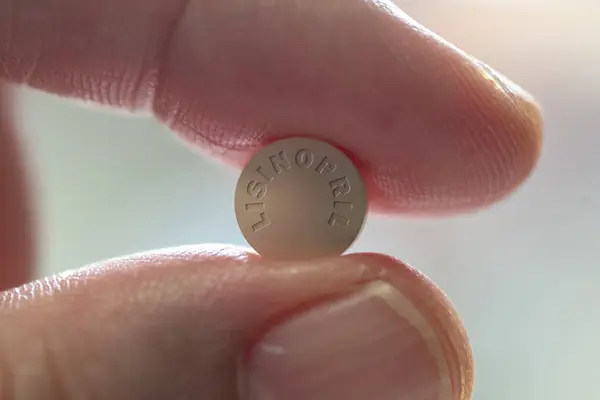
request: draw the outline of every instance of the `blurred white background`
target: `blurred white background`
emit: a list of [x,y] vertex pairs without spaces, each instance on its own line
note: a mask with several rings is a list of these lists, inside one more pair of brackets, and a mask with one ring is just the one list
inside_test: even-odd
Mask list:
[[[558,400],[597,399],[600,395],[600,317],[596,309],[600,303],[600,247],[600,131],[600,6],[591,1],[563,1],[561,6],[514,6],[492,6],[499,2],[482,1],[478,8],[432,1],[408,2],[403,8],[416,19],[515,80],[539,98],[546,117],[545,143],[539,168],[523,188],[505,202],[476,214],[438,220],[372,217],[353,251],[374,251],[395,255],[422,270],[447,292],[463,316],[475,350],[477,368],[475,399],[497,400],[514,399]],[[151,248],[206,242],[245,243],[237,228],[232,207],[232,193],[237,173],[189,151],[153,121],[93,111],[42,94],[25,91],[22,95],[22,123],[37,176],[42,224],[40,235],[44,275],[75,268],[97,260]]]

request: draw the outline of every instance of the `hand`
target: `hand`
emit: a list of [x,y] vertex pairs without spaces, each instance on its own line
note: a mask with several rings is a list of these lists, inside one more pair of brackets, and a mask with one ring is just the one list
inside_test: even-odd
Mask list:
[[[0,78],[64,96],[137,112],[149,112],[195,146],[206,148],[226,161],[240,165],[264,143],[287,134],[312,133],[358,156],[374,210],[391,213],[453,213],[485,206],[506,196],[528,176],[540,151],[541,114],[529,96],[512,83],[423,28],[385,0],[100,0],[0,0]],[[471,398],[474,360],[459,318],[440,290],[410,267],[382,255],[364,254],[290,264],[272,263],[236,247],[199,247],[157,251],[106,262],[0,293],[0,399],[201,399],[368,400],[391,399],[455,400]],[[0,291],[29,281],[35,264],[31,213],[16,136],[8,118],[8,98],[5,92],[0,130]]]

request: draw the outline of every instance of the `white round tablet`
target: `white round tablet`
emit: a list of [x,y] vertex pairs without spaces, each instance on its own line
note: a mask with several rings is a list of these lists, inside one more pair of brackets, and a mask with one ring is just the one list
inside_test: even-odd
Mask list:
[[362,229],[367,209],[365,189],[358,171],[349,158],[340,150],[322,141],[306,138],[290,138],[277,141],[260,150],[243,169],[235,191],[235,212],[240,229],[248,242],[258,253],[267,258],[282,260],[296,260],[340,255],[352,244]]

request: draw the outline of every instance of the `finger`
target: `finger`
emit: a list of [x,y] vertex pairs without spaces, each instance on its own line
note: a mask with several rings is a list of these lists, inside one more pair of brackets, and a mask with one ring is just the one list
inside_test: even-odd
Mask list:
[[2,77],[59,94],[130,109],[151,109],[157,117],[192,143],[239,165],[266,142],[287,135],[307,134],[327,140],[351,152],[360,162],[373,208],[394,212],[453,212],[490,204],[511,192],[528,176],[538,157],[541,139],[540,112],[531,98],[512,83],[411,20],[389,1],[361,0],[295,1],[124,0],[89,1],[71,0],[0,0],[0,52],[6,60]]
[[18,140],[13,134],[13,128],[8,118],[9,107],[7,94],[0,81],[0,188],[1,192],[0,201],[0,291],[20,285],[30,279],[34,262],[34,249],[32,235],[31,216],[24,172]]
[[68,400],[82,398],[108,399],[193,398],[216,400],[391,399],[470,399],[473,376],[471,350],[457,315],[440,290],[409,267],[387,257],[366,254],[294,264],[273,264],[237,249],[205,246],[145,254],[109,262],[66,276],[52,278],[6,293],[0,315],[0,392],[3,398],[20,399],[39,398]]

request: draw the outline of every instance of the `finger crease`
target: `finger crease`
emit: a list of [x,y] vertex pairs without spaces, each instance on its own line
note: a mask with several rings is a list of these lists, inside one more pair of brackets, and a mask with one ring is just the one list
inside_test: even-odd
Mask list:
[[162,40],[158,47],[156,59],[157,61],[157,73],[155,84],[153,88],[151,88],[150,101],[150,107],[153,107],[155,103],[157,90],[161,86],[164,81],[166,72],[166,67],[169,63],[169,62],[173,40],[186,13],[191,0],[180,0],[180,5],[171,22],[170,22]]

